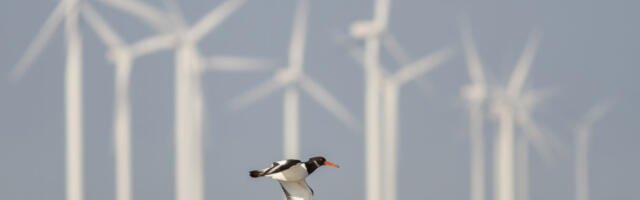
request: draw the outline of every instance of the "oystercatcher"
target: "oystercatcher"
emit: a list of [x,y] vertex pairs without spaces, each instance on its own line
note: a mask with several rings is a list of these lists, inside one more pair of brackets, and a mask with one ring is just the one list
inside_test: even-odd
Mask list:
[[312,200],[313,191],[306,182],[305,178],[315,171],[319,167],[323,165],[327,165],[339,168],[339,166],[328,161],[323,157],[312,157],[306,162],[301,162],[300,160],[290,159],[273,162],[271,167],[260,170],[254,170],[249,173],[251,177],[256,178],[264,176],[279,181],[280,185],[286,196],[287,200]]

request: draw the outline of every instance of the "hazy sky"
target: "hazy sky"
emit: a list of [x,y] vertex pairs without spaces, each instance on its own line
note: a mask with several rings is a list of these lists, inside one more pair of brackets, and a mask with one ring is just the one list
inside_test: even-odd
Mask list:
[[[535,152],[531,150],[531,199],[574,199],[573,162],[574,134],[571,128],[592,105],[614,97],[616,105],[594,126],[590,154],[591,199],[639,199],[640,146],[634,143],[640,139],[640,120],[634,113],[640,112],[640,91],[636,77],[640,72],[637,60],[640,50],[639,1],[470,1],[454,0],[449,1],[392,1],[390,29],[413,60],[447,45],[461,46],[456,18],[464,13],[469,16],[479,51],[490,81],[496,84],[505,84],[529,34],[534,28],[542,31],[542,40],[526,88],[550,90],[553,95],[534,111],[534,118],[559,143],[555,162],[546,165]],[[58,2],[51,0],[5,0],[0,2],[0,178],[0,199],[64,199],[64,37],[60,29],[23,79],[15,83],[8,82],[9,72]],[[456,57],[424,77],[423,86],[411,82],[401,89],[400,114],[399,199],[469,199],[467,115],[459,89],[469,82],[462,53],[458,53]],[[272,161],[281,159],[282,93],[277,93],[243,110],[233,111],[227,107],[229,99],[270,78],[272,71],[254,73],[209,72],[203,76],[207,115],[204,141],[206,199],[281,199],[282,191],[273,180],[249,178],[247,171],[268,166]],[[133,113],[133,182],[134,199],[174,199],[173,108],[173,52],[165,51],[137,59],[132,74],[131,90]],[[305,71],[328,89],[363,121],[363,71],[335,41],[335,34],[345,32],[353,21],[371,18],[373,0],[355,0],[351,1],[311,1]],[[85,198],[91,200],[114,199],[114,156],[112,134],[114,68],[105,58],[105,48],[84,22],[81,26],[84,45]],[[302,157],[321,155],[344,168],[322,168],[308,179],[317,199],[364,199],[363,134],[351,131],[306,95],[301,96]],[[270,58],[285,67],[294,6],[294,0],[262,1],[253,0],[247,3],[198,45],[204,55],[242,55]],[[129,43],[154,34],[153,30],[132,17],[93,1],[97,8]],[[179,2],[187,18],[192,24],[222,1],[186,0]],[[491,149],[495,128],[491,118],[486,119],[487,162],[487,197],[492,198]],[[400,68],[388,55],[383,55],[383,62],[391,72]],[[162,0],[147,1],[160,8]]]

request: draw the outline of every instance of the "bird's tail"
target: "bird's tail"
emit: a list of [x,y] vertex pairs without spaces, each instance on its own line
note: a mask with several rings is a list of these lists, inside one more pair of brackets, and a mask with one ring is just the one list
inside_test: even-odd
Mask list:
[[249,175],[254,178],[258,178],[259,177],[264,176],[264,171],[260,170],[253,170],[251,171],[250,171]]

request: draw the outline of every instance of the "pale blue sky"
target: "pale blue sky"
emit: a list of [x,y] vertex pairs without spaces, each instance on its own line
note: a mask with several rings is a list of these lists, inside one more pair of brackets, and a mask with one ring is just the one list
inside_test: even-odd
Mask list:
[[[465,12],[470,17],[481,58],[493,83],[505,83],[533,27],[542,31],[542,40],[526,88],[551,89],[554,95],[533,113],[536,121],[550,131],[564,148],[559,150],[555,164],[545,165],[536,153],[531,153],[531,199],[573,199],[573,162],[574,134],[570,129],[592,105],[609,98],[615,98],[617,103],[604,118],[596,123],[590,150],[591,197],[595,200],[622,199],[639,199],[640,160],[638,156],[640,124],[635,113],[639,112],[640,91],[636,77],[640,72],[637,59],[640,48],[639,3],[634,1],[469,1],[392,1],[390,30],[413,59],[448,45],[460,46],[456,17]],[[58,1],[46,0],[4,0],[0,5],[0,81],[0,114],[0,199],[64,199],[64,124],[63,101],[64,38],[60,30],[21,81],[12,85],[7,78],[11,67],[15,64]],[[463,55],[459,55],[425,77],[427,88],[408,83],[401,91],[400,116],[399,199],[468,199],[468,147],[466,112],[459,96],[461,86],[468,82]],[[203,80],[206,95],[205,164],[206,199],[281,199],[280,187],[270,179],[250,179],[246,171],[267,166],[271,161],[281,159],[281,92],[243,110],[231,111],[226,104],[231,98],[267,79],[272,73],[267,71],[247,74],[214,72],[205,74]],[[173,52],[166,51],[135,60],[131,85],[133,116],[134,199],[173,200]],[[363,74],[361,69],[333,39],[335,32],[345,32],[352,21],[371,18],[372,0],[348,1],[312,1],[304,70],[333,93],[359,118],[363,120]],[[84,61],[85,166],[86,200],[114,199],[114,158],[111,129],[113,110],[113,67],[104,59],[105,48],[92,31],[83,23]],[[309,179],[318,199],[364,199],[363,134],[350,131],[304,94],[301,103],[302,156],[306,157],[322,155],[344,168],[322,168]],[[205,55],[224,54],[268,57],[285,66],[294,0],[249,1],[212,34],[206,37],[198,46]],[[93,1],[96,7],[130,43],[150,35],[154,32],[134,18]],[[185,0],[180,3],[189,21],[193,23],[221,1]],[[486,122],[487,148],[491,147],[495,122],[488,118]],[[491,198],[491,152],[488,148],[487,198]],[[385,54],[382,61],[393,71],[397,65]],[[147,1],[161,7],[161,0]]]

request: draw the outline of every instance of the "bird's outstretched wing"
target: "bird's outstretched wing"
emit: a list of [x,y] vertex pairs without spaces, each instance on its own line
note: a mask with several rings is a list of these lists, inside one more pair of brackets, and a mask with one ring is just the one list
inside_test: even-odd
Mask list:
[[285,194],[286,200],[292,200],[292,198],[290,194],[285,188],[282,184],[281,182],[280,185],[282,189]]
[[308,199],[312,199],[314,192],[309,186],[304,179],[299,181],[280,181],[280,185],[287,199],[288,200]]
[[306,186],[311,192],[312,195],[314,195],[314,191],[313,190],[306,182],[306,180],[302,182],[306,185]]
[[271,167],[260,170],[256,170],[250,171],[250,176],[254,178],[255,178],[272,174],[280,172],[290,168],[291,167],[301,162],[300,160],[290,159],[286,160],[284,160],[276,162],[273,163]]

